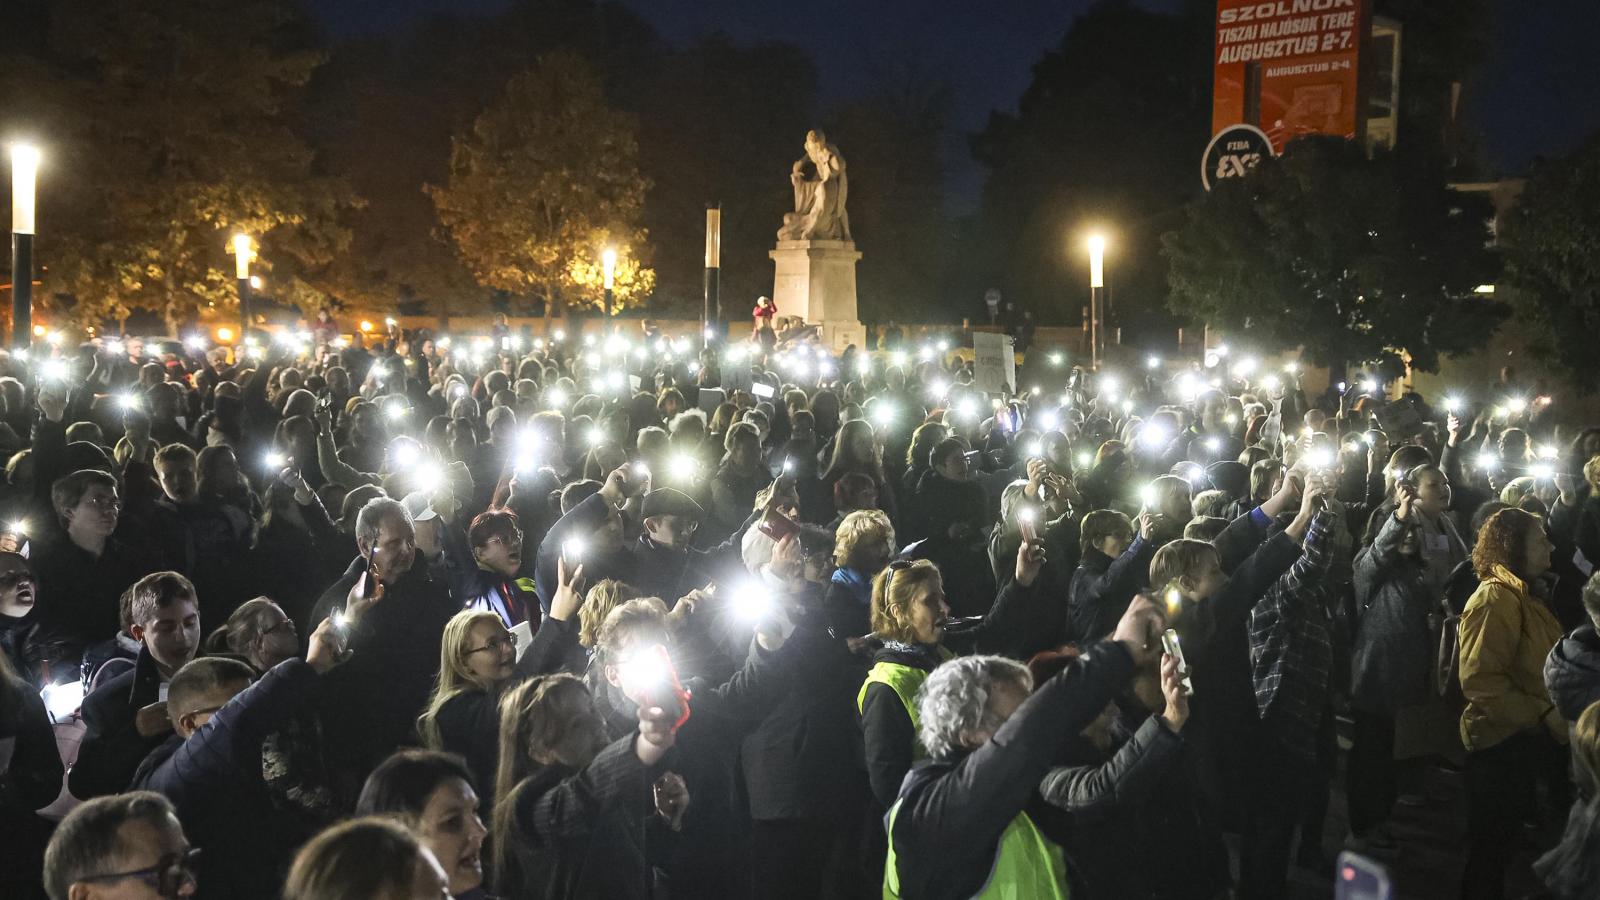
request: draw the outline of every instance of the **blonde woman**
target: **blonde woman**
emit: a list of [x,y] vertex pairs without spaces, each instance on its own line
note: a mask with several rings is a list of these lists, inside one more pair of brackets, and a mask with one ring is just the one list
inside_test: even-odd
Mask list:
[[494,786],[498,799],[491,826],[496,893],[505,897],[578,898],[600,897],[645,900],[655,895],[655,865],[665,861],[665,852],[653,847],[645,823],[658,813],[673,830],[679,827],[690,800],[681,777],[657,768],[675,741],[674,717],[644,701],[637,706],[637,731],[607,744],[606,725],[584,681],[565,673],[540,677],[521,684],[503,698],[499,727],[499,765]]
[[557,668],[565,645],[569,644],[580,597],[575,585],[581,577],[582,565],[568,574],[564,562],[559,566],[560,582],[553,597],[550,615],[542,622],[531,647],[518,660],[516,636],[506,629],[497,612],[465,609],[448,620],[442,635],[438,680],[424,712],[418,719],[418,730],[427,748],[460,754],[466,760],[487,807],[492,804],[491,790],[497,766],[499,703],[503,694],[528,678]]
[[895,550],[895,532],[887,514],[878,509],[852,511],[842,520],[835,533],[834,560],[835,568],[823,599],[824,610],[835,633],[857,638],[871,631],[871,604],[873,580],[889,561]]
[[925,755],[917,738],[919,724],[914,697],[931,670],[960,651],[1006,646],[1023,617],[1016,614],[1029,604],[1035,582],[1045,562],[1042,545],[1036,542],[1019,546],[1014,581],[999,593],[988,616],[977,627],[946,637],[945,626],[950,614],[939,568],[928,560],[894,560],[872,580],[871,629],[884,643],[857,695],[869,781],[874,796],[885,809],[892,805],[911,763]]

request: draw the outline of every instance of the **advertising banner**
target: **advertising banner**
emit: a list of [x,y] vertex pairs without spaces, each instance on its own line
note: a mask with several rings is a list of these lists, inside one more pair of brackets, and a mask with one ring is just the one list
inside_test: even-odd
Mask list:
[[1275,154],[1291,139],[1308,133],[1357,138],[1360,98],[1358,83],[1360,47],[1370,25],[1370,0],[1218,0],[1214,54],[1213,136],[1233,125],[1254,125],[1267,135]]

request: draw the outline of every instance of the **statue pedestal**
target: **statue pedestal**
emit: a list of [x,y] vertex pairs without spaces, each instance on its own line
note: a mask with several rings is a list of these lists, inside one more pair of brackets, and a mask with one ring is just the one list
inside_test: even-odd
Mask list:
[[820,326],[823,341],[836,352],[851,342],[864,349],[865,328],[858,320],[855,266],[862,256],[853,242],[833,240],[779,240],[769,255],[775,262],[775,281],[772,297],[780,316],[800,316],[806,323]]

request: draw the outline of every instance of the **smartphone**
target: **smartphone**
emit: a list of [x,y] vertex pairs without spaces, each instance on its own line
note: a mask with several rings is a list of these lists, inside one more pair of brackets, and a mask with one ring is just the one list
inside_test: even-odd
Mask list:
[[647,651],[649,678],[653,683],[646,686],[645,696],[648,703],[661,708],[674,716],[671,732],[676,733],[690,717],[689,692],[683,687],[666,647],[658,643]]
[[1038,540],[1037,530],[1035,522],[1037,513],[1031,508],[1024,508],[1018,512],[1018,524],[1021,537],[1025,543],[1031,544]]
[[1186,694],[1193,695],[1192,683],[1189,676],[1189,670],[1182,650],[1180,638],[1176,630],[1169,628],[1162,633],[1162,642],[1164,651],[1176,660],[1181,683]]
[[371,598],[376,592],[379,582],[375,557],[379,550],[375,546],[371,552],[373,557],[369,559],[365,574],[366,575],[361,594],[363,598]]
[[575,537],[563,541],[561,545],[561,555],[569,574],[581,563],[584,549],[584,540]]
[[780,541],[786,537],[799,532],[799,526],[794,520],[775,509],[768,509],[756,527],[764,534],[776,541]]
[[1338,858],[1335,874],[1335,900],[1393,900],[1395,895],[1392,882],[1385,867],[1357,853],[1345,851]]

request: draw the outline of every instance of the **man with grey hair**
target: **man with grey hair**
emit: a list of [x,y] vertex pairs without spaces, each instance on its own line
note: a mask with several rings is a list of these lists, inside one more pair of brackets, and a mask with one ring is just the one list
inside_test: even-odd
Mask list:
[[320,703],[327,760],[337,779],[354,793],[374,766],[411,736],[417,715],[424,709],[439,667],[439,649],[445,624],[462,605],[452,597],[447,578],[417,552],[414,522],[403,503],[387,496],[369,500],[356,515],[355,535],[359,552],[342,577],[319,598],[305,629],[337,613],[336,625],[351,602],[376,595],[383,598],[370,614],[348,627],[347,645],[355,652],[351,662],[329,673],[321,690]]
[[1042,834],[1027,811],[1039,801],[1036,790],[1065,745],[1097,717],[1138,666],[1152,661],[1160,652],[1161,614],[1147,596],[1131,603],[1109,641],[1089,645],[1074,663],[1029,695],[1033,682],[1027,668],[1006,658],[989,656],[964,657],[944,663],[930,675],[917,696],[921,740],[931,760],[909,773],[888,816],[889,846],[884,878],[885,896],[922,900],[1000,896],[1067,898],[1066,864],[1061,849]]
[[137,791],[89,800],[68,814],[53,833],[44,857],[44,889],[51,900],[97,900],[189,897],[195,894],[194,856],[170,802],[157,793]]

